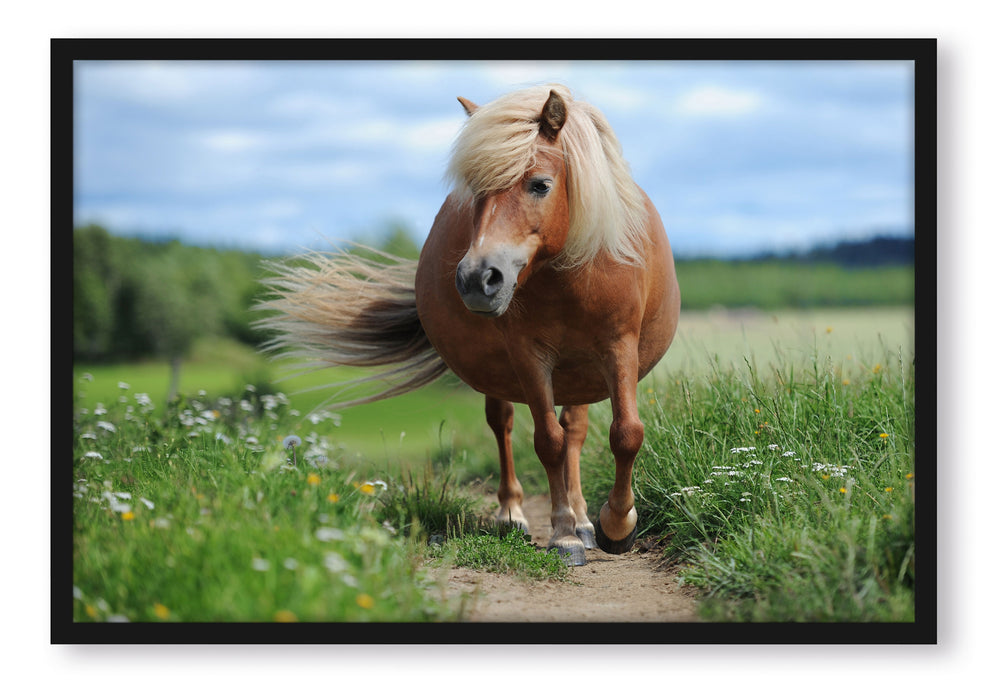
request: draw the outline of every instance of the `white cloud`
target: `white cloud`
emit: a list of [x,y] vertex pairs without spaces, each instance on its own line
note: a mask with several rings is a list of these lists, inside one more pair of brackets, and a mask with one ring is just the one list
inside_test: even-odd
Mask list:
[[762,101],[760,94],[750,91],[737,90],[714,85],[708,85],[695,88],[680,97],[675,104],[675,109],[682,114],[700,116],[737,116],[754,112],[760,105]]
[[238,153],[258,149],[266,140],[259,135],[246,130],[232,129],[218,129],[201,134],[199,138],[200,142],[209,149],[229,153]]

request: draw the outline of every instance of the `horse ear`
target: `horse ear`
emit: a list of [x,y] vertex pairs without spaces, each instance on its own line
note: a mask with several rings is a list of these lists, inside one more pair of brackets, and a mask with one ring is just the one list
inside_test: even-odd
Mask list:
[[467,99],[462,97],[458,97],[457,99],[460,103],[464,109],[468,117],[470,117],[478,109],[478,105]]
[[543,107],[540,118],[540,133],[551,142],[555,141],[567,118],[567,111],[565,103],[562,97],[556,91],[551,90],[548,98]]

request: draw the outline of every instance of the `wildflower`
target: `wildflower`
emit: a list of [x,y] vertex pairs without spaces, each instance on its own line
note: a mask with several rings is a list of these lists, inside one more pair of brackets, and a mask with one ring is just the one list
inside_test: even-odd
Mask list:
[[843,494],[847,493],[847,489],[845,487],[841,487],[839,490],[839,492]]
[[314,486],[320,484],[321,480],[319,476],[314,473],[310,473],[307,477],[306,481],[308,485]]
[[752,451],[756,449],[753,445],[748,447],[739,447],[731,448],[730,451],[731,454],[735,454],[740,453]]
[[753,411],[757,414],[759,414],[761,409],[757,408]]
[[103,459],[101,453],[93,451],[89,451],[84,454],[84,458],[87,458],[101,460]]
[[287,449],[293,448],[302,444],[302,439],[295,435],[288,435],[283,441],[283,446]]
[[150,510],[154,510],[155,506],[154,503],[142,497],[139,500]]
[[369,482],[367,482],[357,487],[361,492],[369,495],[373,495],[375,493],[375,489],[374,485]]
[[365,593],[360,593],[356,598],[356,602],[358,606],[365,609],[369,609],[373,607],[374,603],[374,599],[369,595]]
[[122,390],[126,390],[130,389],[130,385],[128,383],[124,382],[120,381],[122,382],[118,382],[118,388]]
[[262,558],[256,557],[252,559],[252,569],[262,572],[269,570],[270,566],[269,562]]
[[133,520],[136,516],[132,511],[128,510],[121,514],[122,520],[128,521]]
[[875,374],[881,373],[880,372],[882,368],[881,364],[877,363],[873,368],[872,371]]
[[349,569],[349,564],[338,552],[329,552],[324,558],[323,564],[325,568],[334,573],[339,573]]
[[297,616],[289,610],[279,610],[274,613],[273,619],[275,622],[288,623],[298,622]]
[[153,607],[153,611],[156,617],[160,619],[165,620],[169,618],[170,612],[168,608],[164,605],[156,602]]
[[298,565],[298,561],[291,557],[287,557],[283,562],[283,567],[289,570],[293,570],[297,569]]
[[331,503],[337,503],[339,500],[339,496],[335,493],[331,493],[327,496],[327,500]]
[[92,374],[87,372],[81,375],[80,380],[81,381],[85,381],[92,382],[94,378]]
[[317,529],[314,535],[316,539],[322,542],[326,542],[336,540],[344,540],[344,532],[336,528],[323,527],[318,529]]
[[106,421],[99,421],[96,426],[108,432],[114,433],[117,430],[113,424]]
[[888,439],[889,438],[889,434],[885,433],[881,433],[879,437],[884,440]]
[[886,487],[885,490],[885,492],[891,492],[894,490],[893,487]]
[[788,477],[780,477],[775,479],[776,481],[785,482],[793,482],[793,480]]
[[910,480],[911,479],[914,477],[913,473],[908,473],[905,478]]
[[829,334],[832,333],[833,329],[831,326],[827,326],[825,332],[827,333],[825,334]]

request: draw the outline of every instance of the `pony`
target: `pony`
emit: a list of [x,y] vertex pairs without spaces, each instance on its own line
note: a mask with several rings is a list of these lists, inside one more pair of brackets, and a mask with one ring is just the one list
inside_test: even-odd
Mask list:
[[[545,470],[549,488],[552,533],[548,546],[572,565],[586,564],[586,549],[598,548],[614,555],[632,549],[637,519],[632,488],[633,464],[645,437],[637,406],[637,383],[655,366],[673,341],[680,310],[680,294],[671,250],[661,218],[648,196],[634,181],[616,135],[598,107],[574,99],[568,87],[552,84],[513,91],[483,106],[458,97],[467,117],[453,145],[446,176],[450,188],[416,262],[351,252],[301,254],[307,264],[270,263],[269,296],[259,307],[273,313],[258,324],[275,333],[265,349],[281,355],[309,358],[316,366],[379,367],[381,371],[353,382],[385,382],[384,391],[335,404],[336,408],[383,399],[416,389],[450,371],[485,397],[485,417],[497,441],[500,469],[497,520],[529,530],[522,508],[524,495],[514,469],[511,441],[515,404],[526,404],[534,421],[534,449]],[[593,523],[581,490],[580,454],[588,430],[588,404],[611,399],[609,445],[615,461],[615,482]]]

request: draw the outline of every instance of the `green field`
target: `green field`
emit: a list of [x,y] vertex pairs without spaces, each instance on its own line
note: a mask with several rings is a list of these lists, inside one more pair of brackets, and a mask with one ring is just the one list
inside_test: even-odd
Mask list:
[[[77,620],[436,620],[456,618],[458,611],[436,604],[422,575],[424,551],[402,536],[420,503],[404,496],[421,488],[429,510],[444,512],[444,499],[462,507],[456,482],[486,476],[493,485],[498,462],[479,395],[453,382],[436,384],[409,395],[330,416],[313,410],[329,393],[302,390],[346,375],[339,372],[280,380],[290,371],[238,346],[216,342],[201,344],[181,372],[182,401],[166,410],[168,365],[157,363],[74,367],[75,595]],[[634,474],[641,537],[658,538],[681,567],[683,579],[702,590],[701,614],[709,620],[908,621],[914,618],[914,485],[932,476],[914,465],[913,311],[893,307],[795,312],[716,311],[683,313],[675,345],[640,388],[640,409],[648,434]],[[584,491],[596,511],[612,481],[607,402],[596,405],[583,458]],[[518,407],[514,443],[520,477],[529,494],[545,491],[545,477],[532,452],[532,427],[526,407]],[[301,437],[297,454],[281,444],[292,433]],[[406,511],[389,506],[386,496],[403,495]]]

